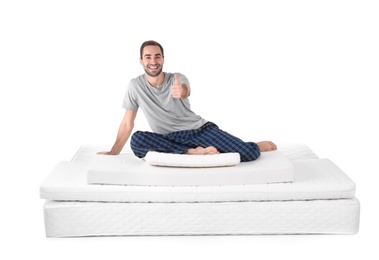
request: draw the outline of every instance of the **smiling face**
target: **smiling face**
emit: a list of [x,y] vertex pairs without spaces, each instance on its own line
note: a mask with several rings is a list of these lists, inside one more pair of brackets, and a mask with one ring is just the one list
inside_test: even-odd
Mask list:
[[150,45],[143,48],[142,57],[140,60],[140,62],[144,69],[147,74],[152,77],[155,77],[159,76],[162,71],[163,67],[164,59],[159,46],[157,46]]

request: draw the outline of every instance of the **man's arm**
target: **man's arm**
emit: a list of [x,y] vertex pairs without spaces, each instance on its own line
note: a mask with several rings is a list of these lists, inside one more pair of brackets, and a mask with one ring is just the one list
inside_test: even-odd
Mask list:
[[99,152],[96,154],[117,155],[120,153],[131,134],[134,127],[134,122],[136,117],[137,111],[138,110],[126,110],[124,117],[120,125],[115,143],[112,148],[111,151]]

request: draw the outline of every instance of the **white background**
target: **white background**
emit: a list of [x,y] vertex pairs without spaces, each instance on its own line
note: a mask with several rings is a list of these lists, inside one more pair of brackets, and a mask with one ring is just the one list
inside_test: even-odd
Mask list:
[[[379,55],[379,10],[377,1],[239,1],[72,1],[0,1],[0,43],[1,179],[1,259],[119,259],[128,257],[146,259],[161,255],[168,259],[251,259],[255,258],[328,259],[346,259],[378,256],[375,239],[378,233],[378,117]],[[124,113],[121,103],[129,80],[143,73],[139,60],[139,47],[142,42],[151,39],[159,41],[165,49],[165,71],[184,73],[189,79],[192,87],[191,102],[194,111],[229,132],[246,140],[257,141],[268,139],[279,143],[304,142],[320,157],[330,158],[357,183],[356,195],[361,202],[361,218],[360,233],[350,236],[222,236],[188,237],[134,237],[49,239],[45,237],[42,206],[44,201],[39,198],[39,185],[58,162],[71,159],[81,144],[113,144],[119,124]],[[139,129],[149,129],[140,111],[135,126]]]

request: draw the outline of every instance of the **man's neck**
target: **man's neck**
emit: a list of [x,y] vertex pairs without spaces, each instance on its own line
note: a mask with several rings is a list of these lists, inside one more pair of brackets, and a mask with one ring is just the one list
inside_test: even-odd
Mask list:
[[158,76],[154,77],[151,76],[145,73],[145,76],[147,80],[150,84],[152,87],[156,88],[160,88],[164,81],[165,76],[163,72],[161,72]]

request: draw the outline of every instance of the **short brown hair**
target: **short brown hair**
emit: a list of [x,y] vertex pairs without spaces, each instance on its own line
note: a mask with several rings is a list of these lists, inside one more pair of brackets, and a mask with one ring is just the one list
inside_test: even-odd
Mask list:
[[164,50],[162,46],[158,42],[151,40],[147,41],[146,41],[141,45],[140,50],[140,59],[142,59],[143,51],[143,49],[147,46],[158,46],[160,48],[162,55],[163,59],[164,57]]

